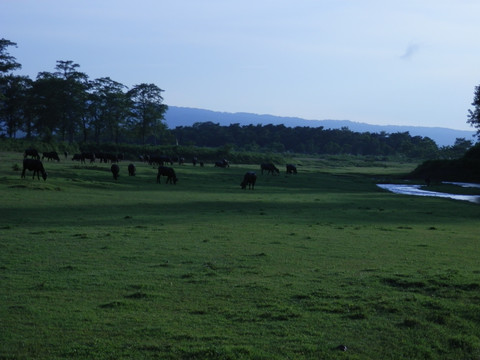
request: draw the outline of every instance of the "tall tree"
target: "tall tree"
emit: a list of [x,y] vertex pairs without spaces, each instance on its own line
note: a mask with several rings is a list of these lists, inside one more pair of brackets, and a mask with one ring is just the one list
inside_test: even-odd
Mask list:
[[129,100],[124,90],[126,86],[107,77],[94,80],[91,87],[91,94],[89,102],[89,112],[90,120],[89,127],[93,130],[95,141],[99,144],[102,132],[104,134],[103,139],[112,140],[118,143],[121,130],[124,126],[129,113]]
[[59,133],[62,139],[72,142],[79,129],[82,119],[85,115],[87,103],[88,77],[86,74],[82,73],[76,69],[80,66],[70,61],[57,61],[56,72],[52,73],[48,72],[42,72],[38,74],[37,79],[34,84],[33,94],[38,116],[37,129],[46,132],[52,132]]
[[28,108],[27,103],[29,90],[32,86],[32,82],[30,78],[23,76],[8,75],[2,78],[2,90],[4,97],[0,107],[0,122],[9,138],[15,137],[18,130],[24,128],[26,120]]
[[37,78],[33,84],[30,96],[30,100],[35,116],[28,125],[27,133],[32,134],[36,133],[45,136],[50,136],[54,132],[58,132],[62,121],[62,98],[60,95],[63,88],[63,80],[57,77],[53,74],[49,72],[42,72],[37,75]]
[[162,121],[164,118],[164,114],[168,108],[167,105],[163,104],[163,98],[161,94],[164,90],[161,89],[154,84],[149,84],[143,83],[133,87],[128,93],[132,103],[131,125],[133,130],[137,131],[144,145],[148,136],[152,136],[155,143],[159,140],[162,134],[161,133],[166,129],[166,125]]
[[80,124],[81,124],[81,120],[85,115],[87,103],[88,76],[84,73],[78,71],[79,65],[70,60],[66,61],[57,61],[55,76],[63,80],[62,85],[63,85],[60,93],[62,109],[62,114],[60,128],[60,132],[62,133],[63,141],[67,137],[70,142],[72,142]]
[[16,58],[10,55],[7,50],[8,46],[12,46],[16,47],[17,44],[9,40],[2,38],[0,41],[0,76],[17,69],[21,69],[21,64],[17,63]]
[[474,97],[473,101],[471,105],[474,107],[473,111],[470,109],[468,110],[469,114],[467,122],[477,130],[477,136],[480,140],[480,85],[475,87]]
[[[8,47],[16,47],[17,44],[9,40],[2,38],[0,41],[0,112],[0,124],[2,124],[2,130],[5,130],[12,137],[12,122],[17,115],[13,116],[13,112],[18,113],[18,109],[13,109],[12,107],[17,101],[9,98],[12,94],[12,92],[18,84],[14,79],[10,73],[12,71],[21,68],[21,65],[16,61],[15,57],[11,56],[8,51]],[[16,92],[15,96],[19,94]]]

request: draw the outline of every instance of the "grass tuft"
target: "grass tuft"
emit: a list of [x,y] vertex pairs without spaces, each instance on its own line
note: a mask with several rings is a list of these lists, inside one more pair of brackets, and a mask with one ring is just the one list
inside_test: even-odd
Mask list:
[[137,292],[127,295],[125,295],[125,298],[130,299],[144,299],[149,297],[146,293],[142,292]]
[[111,302],[99,305],[100,308],[107,309],[112,309],[119,308],[125,306],[125,303],[124,303],[120,301],[113,301]]

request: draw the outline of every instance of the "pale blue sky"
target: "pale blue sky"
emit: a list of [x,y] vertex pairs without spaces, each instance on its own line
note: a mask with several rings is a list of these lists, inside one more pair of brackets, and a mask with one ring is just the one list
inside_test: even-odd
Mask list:
[[164,99],[167,105],[192,107],[229,112],[247,112],[321,120],[326,119],[349,120],[374,124],[435,126],[473,130],[466,122],[475,87],[480,84],[480,0],[264,0],[92,0],[0,0],[0,36],[17,43],[18,47],[8,49],[24,67],[16,73],[27,75],[34,79],[40,71],[53,71],[57,60],[74,60],[91,79],[107,76],[130,87],[140,83],[153,83],[165,90]]

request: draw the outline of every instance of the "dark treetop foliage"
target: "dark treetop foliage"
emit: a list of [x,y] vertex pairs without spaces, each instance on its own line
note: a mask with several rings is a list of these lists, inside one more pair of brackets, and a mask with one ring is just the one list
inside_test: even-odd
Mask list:
[[477,135],[480,139],[480,86],[476,86],[475,88],[474,97],[473,101],[471,105],[475,107],[473,110],[467,110],[469,111],[468,122],[469,123],[477,130]]
[[79,71],[79,65],[70,60],[57,62],[54,72],[39,72],[35,81],[27,77],[15,76],[10,72],[22,67],[8,52],[7,48],[16,44],[3,38],[0,42],[0,134],[12,138],[20,134],[24,135],[28,138],[40,138],[45,141],[58,140],[73,142],[121,142],[160,143],[164,140],[166,127],[162,123],[167,106],[163,104],[162,90],[153,84],[138,84],[128,91],[125,86],[106,77],[94,80],[90,80],[87,74]]
[[17,44],[3,38],[0,41],[0,75],[5,74],[11,71],[21,68],[21,64],[17,63],[15,58],[8,53],[7,49],[10,45],[16,47]]
[[[164,100],[160,93],[164,91],[153,84],[140,84],[132,88],[127,94],[132,102],[132,115],[130,119],[132,127],[138,129],[140,138],[143,144],[145,144],[148,135],[156,135],[164,131],[166,127],[161,121],[165,112],[169,108],[161,102]],[[157,135],[153,137],[156,139]]]
[[221,146],[227,143],[246,150],[265,150],[275,152],[285,152],[319,154],[387,155],[396,155],[400,154],[411,157],[420,158],[428,158],[436,155],[439,149],[433,140],[419,136],[411,137],[408,132],[391,134],[383,133],[359,133],[351,131],[347,128],[339,129],[329,129],[305,127],[290,128],[283,125],[254,125],[242,126],[235,124],[224,126],[210,122],[196,123],[191,127],[177,127],[173,132],[178,142],[182,144],[199,146],[216,147]]

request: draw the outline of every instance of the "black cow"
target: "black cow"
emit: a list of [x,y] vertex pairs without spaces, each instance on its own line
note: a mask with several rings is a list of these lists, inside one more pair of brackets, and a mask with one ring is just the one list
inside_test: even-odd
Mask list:
[[132,163],[131,162],[128,166],[128,170],[129,176],[135,176],[136,168],[134,164]]
[[47,174],[45,170],[41,161],[37,159],[29,159],[25,158],[23,161],[23,170],[21,176],[21,178],[25,178],[25,174],[26,170],[34,171],[33,172],[32,180],[35,176],[36,174],[38,180],[40,172],[44,181],[47,179]]
[[261,171],[263,176],[264,171],[267,171],[267,174],[273,174],[271,175],[279,174],[279,170],[274,164],[270,163],[263,163],[265,164],[261,164]]
[[84,154],[74,154],[71,160],[74,161],[80,161],[81,163],[85,163],[85,159],[83,155]]
[[97,152],[94,152],[95,157],[100,163],[105,162],[105,163],[108,161],[104,161],[104,153],[96,151]]
[[229,163],[228,160],[224,159],[220,161],[216,161],[214,165],[216,167],[220,167],[224,168],[229,167]]
[[178,180],[175,173],[174,169],[170,167],[160,166],[158,167],[157,182],[157,183],[161,183],[160,181],[160,177],[162,176],[166,176],[167,178],[166,183],[175,184]]
[[254,187],[256,182],[257,176],[255,172],[249,172],[245,173],[243,180],[240,185],[241,185],[241,188],[245,190],[248,184],[248,188],[252,190],[254,190]]
[[150,155],[148,161],[150,165],[156,165],[163,166],[168,163],[173,166],[173,162],[172,158],[166,155]]
[[89,159],[90,161],[90,163],[95,162],[96,158],[95,153],[91,152],[86,152],[82,153],[82,155],[85,163],[85,159]]
[[119,162],[119,158],[118,155],[109,153],[105,153],[104,155],[103,153],[103,160],[106,164],[109,160],[112,163],[117,163]]
[[42,161],[45,158],[47,158],[48,162],[50,160],[56,160],[58,163],[60,160],[58,154],[56,151],[53,151],[49,152],[43,152]]
[[118,179],[120,170],[118,165],[116,164],[112,164],[111,169],[111,171],[113,175],[114,180],[117,180]]
[[24,158],[27,158],[25,157],[30,156],[35,159],[40,160],[40,156],[37,150],[32,148],[28,148],[30,149],[26,149],[24,153]]
[[287,164],[286,167],[286,173],[289,174],[297,174],[297,169],[295,165],[291,164]]

